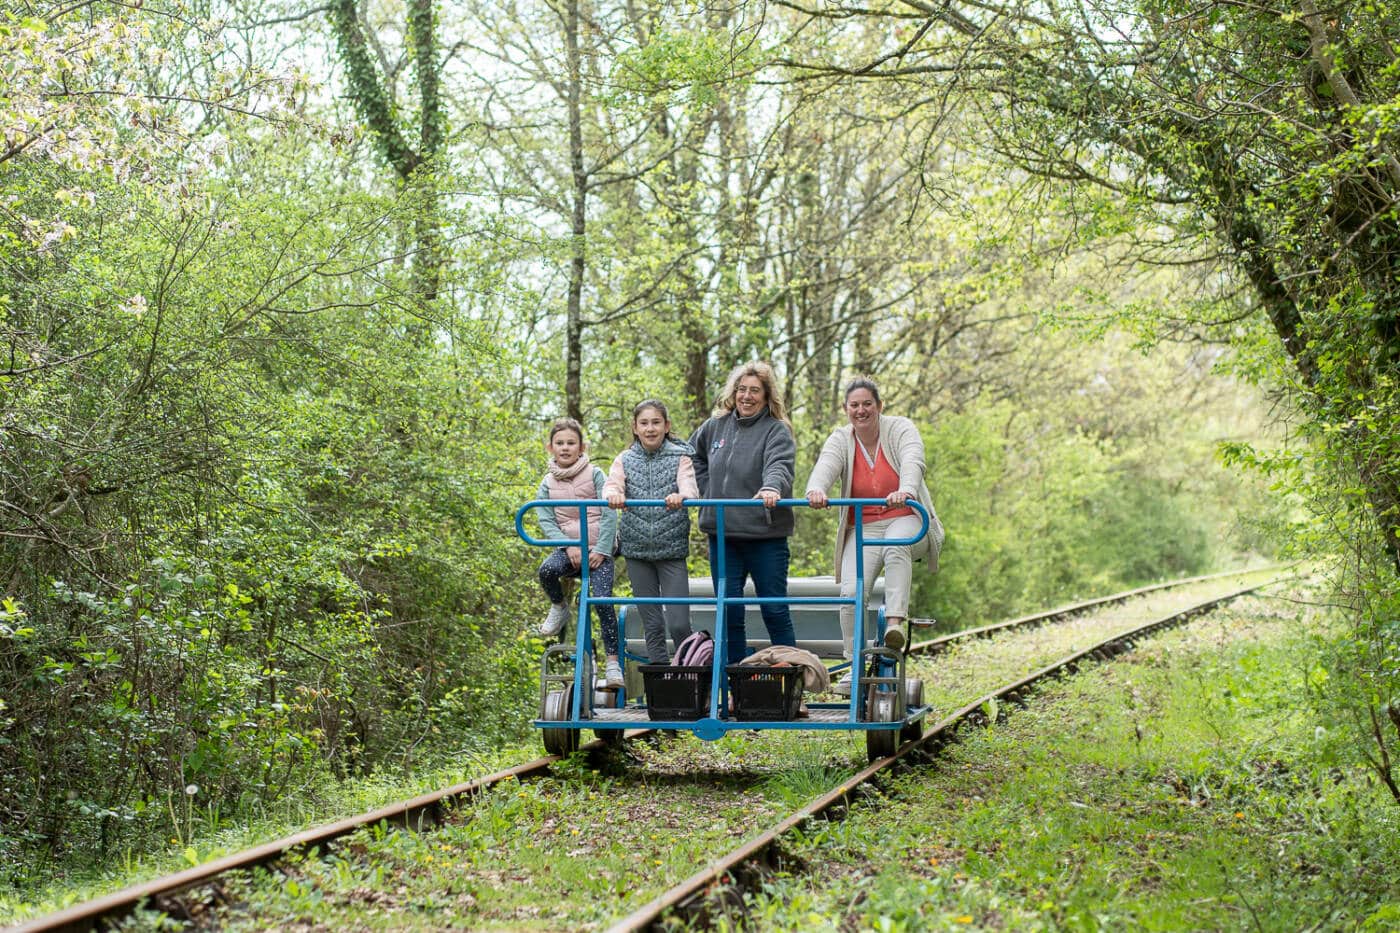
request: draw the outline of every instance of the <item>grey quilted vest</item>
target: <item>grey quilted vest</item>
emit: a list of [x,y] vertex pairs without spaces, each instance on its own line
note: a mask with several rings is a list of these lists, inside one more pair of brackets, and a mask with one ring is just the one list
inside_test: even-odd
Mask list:
[[[689,509],[668,510],[663,507],[632,507],[620,513],[619,529],[621,553],[623,557],[647,560],[684,559],[689,553]],[[625,476],[625,498],[630,499],[661,499],[678,490],[677,479],[680,457],[692,455],[693,449],[688,445],[667,439],[656,452],[648,452],[636,441],[621,455]]]

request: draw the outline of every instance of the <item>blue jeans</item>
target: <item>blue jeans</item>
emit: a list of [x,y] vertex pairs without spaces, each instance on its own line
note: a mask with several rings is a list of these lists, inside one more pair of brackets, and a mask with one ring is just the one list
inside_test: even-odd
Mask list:
[[[725,577],[722,595],[729,597],[742,596],[746,579],[752,577],[756,595],[760,597],[786,597],[789,560],[789,545],[786,537],[772,539],[742,540],[727,539],[724,543]],[[747,645],[744,619],[746,608],[743,604],[729,604],[725,610],[726,664],[737,664],[750,653]],[[788,604],[762,604],[759,608],[772,645],[796,646],[795,633]],[[712,534],[709,538],[709,555],[712,577],[716,592],[722,592],[718,575],[718,541]]]

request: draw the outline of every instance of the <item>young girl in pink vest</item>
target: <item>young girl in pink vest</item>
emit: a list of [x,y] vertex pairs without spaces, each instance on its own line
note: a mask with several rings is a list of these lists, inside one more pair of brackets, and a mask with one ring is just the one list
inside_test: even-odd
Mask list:
[[[548,469],[539,487],[537,498],[559,500],[602,500],[606,476],[601,468],[591,464],[585,450],[582,428],[573,418],[560,418],[552,424],[546,449],[551,453]],[[588,563],[591,596],[611,598],[614,574],[613,554],[617,524],[617,511],[599,506],[588,506],[586,510],[588,530]],[[565,577],[580,577],[583,558],[579,546],[557,547],[541,565],[538,572],[539,582],[552,605],[539,630],[542,636],[552,638],[562,630],[569,614],[560,580]],[[605,680],[609,688],[623,686],[616,613],[611,605],[596,605],[594,610],[606,651]],[[575,506],[544,507],[534,510],[545,539],[578,539],[580,532],[579,508]]]

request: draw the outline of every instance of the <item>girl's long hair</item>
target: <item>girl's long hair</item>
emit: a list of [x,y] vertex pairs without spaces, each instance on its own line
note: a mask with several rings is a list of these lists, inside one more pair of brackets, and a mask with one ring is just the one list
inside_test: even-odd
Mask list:
[[755,376],[763,384],[767,399],[767,405],[772,416],[781,421],[791,430],[791,423],[787,415],[785,405],[772,366],[765,361],[755,360],[738,365],[731,371],[722,390],[712,413],[715,417],[720,417],[734,410],[736,406],[735,398],[738,381],[747,376]]

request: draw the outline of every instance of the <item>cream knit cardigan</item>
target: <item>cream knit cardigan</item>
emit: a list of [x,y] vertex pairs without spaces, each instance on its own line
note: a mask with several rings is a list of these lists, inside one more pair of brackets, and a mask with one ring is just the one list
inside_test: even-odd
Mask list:
[[[926,557],[930,572],[937,573],[944,530],[936,515],[929,491],[924,481],[925,465],[925,448],[917,427],[906,417],[879,415],[879,445],[887,461],[898,474],[900,489],[912,495],[928,512],[930,521],[927,536],[913,547],[913,558]],[[849,497],[856,446],[853,427],[848,424],[834,429],[825,443],[805,487],[807,492],[825,492],[840,479],[840,497]],[[838,508],[838,524],[834,557],[834,575],[839,584],[841,574],[841,556],[850,527],[847,516],[850,507],[842,506]]]

